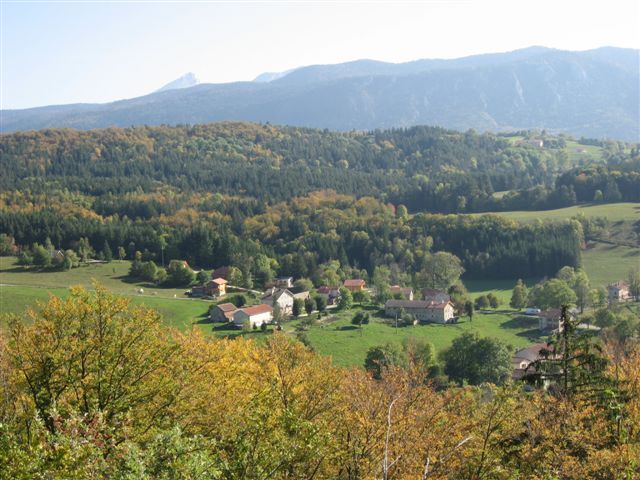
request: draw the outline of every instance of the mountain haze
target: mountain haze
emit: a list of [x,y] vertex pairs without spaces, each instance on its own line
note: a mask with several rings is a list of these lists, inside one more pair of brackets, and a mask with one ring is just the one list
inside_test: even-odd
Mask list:
[[2,132],[58,127],[85,129],[113,126],[204,123],[223,120],[240,120],[346,130],[400,127],[422,124],[436,125],[462,130],[470,129],[494,131],[537,128],[583,136],[616,138],[639,142],[639,68],[638,51],[610,47],[581,52],[560,51],[541,47],[532,47],[507,53],[479,55],[451,60],[421,60],[399,64],[362,60],[334,65],[318,65],[298,68],[288,72],[261,75],[253,82],[237,82],[225,84],[202,84],[188,88],[160,91],[141,97],[104,104],[85,104],[2,111]]

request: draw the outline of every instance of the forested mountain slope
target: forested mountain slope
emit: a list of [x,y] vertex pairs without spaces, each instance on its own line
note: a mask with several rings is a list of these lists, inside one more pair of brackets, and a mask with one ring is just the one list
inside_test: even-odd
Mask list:
[[[0,180],[3,189],[46,189],[45,183],[96,196],[142,190],[149,193],[162,184],[189,191],[203,191],[246,196],[268,202],[284,200],[316,190],[329,188],[341,193],[359,196],[372,195],[395,204],[405,204],[410,211],[465,212],[519,208],[538,208],[567,206],[577,201],[569,188],[557,192],[553,189],[555,178],[573,168],[591,164],[597,165],[600,182],[610,183],[604,172],[616,165],[637,159],[637,148],[616,142],[602,143],[595,154],[575,154],[575,146],[569,149],[565,138],[526,132],[516,138],[469,132],[463,133],[431,127],[417,127],[384,131],[342,133],[318,130],[239,123],[224,123],[207,125],[172,127],[146,127],[87,131],[49,130],[0,136],[0,166],[5,173]],[[610,177],[620,184],[617,200],[638,201],[637,178],[630,167],[629,175]],[[497,198],[492,193],[505,190],[522,192]],[[529,144],[544,141],[543,149]]]
[[[301,277],[320,276],[337,261],[344,275],[370,274],[377,265],[388,265],[393,271],[412,276],[421,270],[431,247],[458,255],[469,277],[506,278],[552,275],[564,265],[579,265],[583,230],[578,221],[547,225],[522,225],[493,216],[476,218],[436,215],[504,208],[525,203],[527,208],[569,205],[597,190],[603,201],[639,201],[638,147],[617,142],[606,143],[583,140],[581,145],[568,138],[530,132],[504,136],[421,127],[383,131],[347,133],[240,123],[206,125],[174,127],[144,127],[87,131],[51,130],[0,135],[0,167],[3,171],[0,200],[0,230],[24,247],[48,239],[58,248],[71,248],[83,237],[97,251],[126,249],[131,256],[138,249],[149,259],[180,258],[202,267],[238,264],[246,275],[263,279],[265,270]],[[576,144],[592,154],[574,154]],[[496,190],[510,190],[508,194],[494,195]],[[410,216],[408,211],[429,213]]]

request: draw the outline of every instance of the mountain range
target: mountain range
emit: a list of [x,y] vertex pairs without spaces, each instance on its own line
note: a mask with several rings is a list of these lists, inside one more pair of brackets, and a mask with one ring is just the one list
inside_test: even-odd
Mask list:
[[479,55],[450,60],[428,59],[396,64],[371,60],[362,60],[332,65],[313,65],[279,73],[264,73],[251,82],[188,85],[196,77],[190,74],[149,95],[103,104],[77,104],[2,111],[0,126],[2,132],[59,127],[86,129],[116,126],[205,123],[224,120],[240,120],[344,130],[366,130],[427,124],[462,130],[499,131],[537,128],[580,136],[640,141],[640,59],[638,50],[608,47],[578,52],[558,50],[541,47],[531,47],[511,52]]

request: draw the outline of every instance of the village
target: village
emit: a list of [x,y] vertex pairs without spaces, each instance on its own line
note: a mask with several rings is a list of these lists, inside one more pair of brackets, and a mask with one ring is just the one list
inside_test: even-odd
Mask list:
[[[231,267],[221,267],[211,272],[211,279],[203,285],[194,286],[186,293],[193,298],[210,298],[216,301],[209,309],[210,321],[215,325],[223,325],[242,330],[266,330],[269,325],[280,331],[283,323],[293,318],[308,317],[335,309],[349,309],[355,301],[369,300],[376,297],[375,288],[369,288],[364,279],[345,279],[341,285],[328,286],[324,285],[311,289],[305,289],[296,285],[292,276],[282,276],[267,284],[264,291],[252,290],[230,285],[227,280]],[[424,288],[415,293],[412,287],[392,285],[387,288],[390,296],[379,308],[379,314],[396,325],[401,321],[416,326],[428,324],[456,324],[461,317],[469,314],[453,302],[450,294],[439,289]],[[512,360],[512,380],[518,380],[535,372],[535,363],[548,356],[551,346],[545,340],[515,351]],[[540,337],[561,333],[563,328],[562,308],[550,308],[543,310],[529,306],[520,313],[536,320]],[[607,285],[607,301],[610,306],[633,301],[629,284],[623,280]],[[225,297],[232,291],[255,293],[255,303],[250,305],[224,302]],[[580,330],[598,332],[599,326],[578,321],[575,327]],[[580,313],[577,308],[570,308],[566,312],[574,322]],[[349,301],[341,302],[343,296],[349,296]],[[244,302],[247,297],[242,296]]]

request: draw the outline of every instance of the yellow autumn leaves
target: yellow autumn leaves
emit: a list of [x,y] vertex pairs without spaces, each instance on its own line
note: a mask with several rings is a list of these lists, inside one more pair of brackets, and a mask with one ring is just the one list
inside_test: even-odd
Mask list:
[[20,317],[11,318],[0,339],[0,478],[39,476],[55,478],[384,479],[534,479],[633,478],[638,475],[640,434],[639,426],[640,354],[633,346],[611,355],[613,372],[624,385],[628,399],[615,416],[588,403],[557,398],[540,391],[525,392],[520,385],[472,387],[435,391],[418,365],[388,371],[379,382],[361,369],[342,370],[285,334],[273,334],[263,347],[244,339],[210,341],[197,331],[181,334],[164,328],[156,312],[132,305],[96,286],[94,293],[75,288],[67,300],[55,298]]

